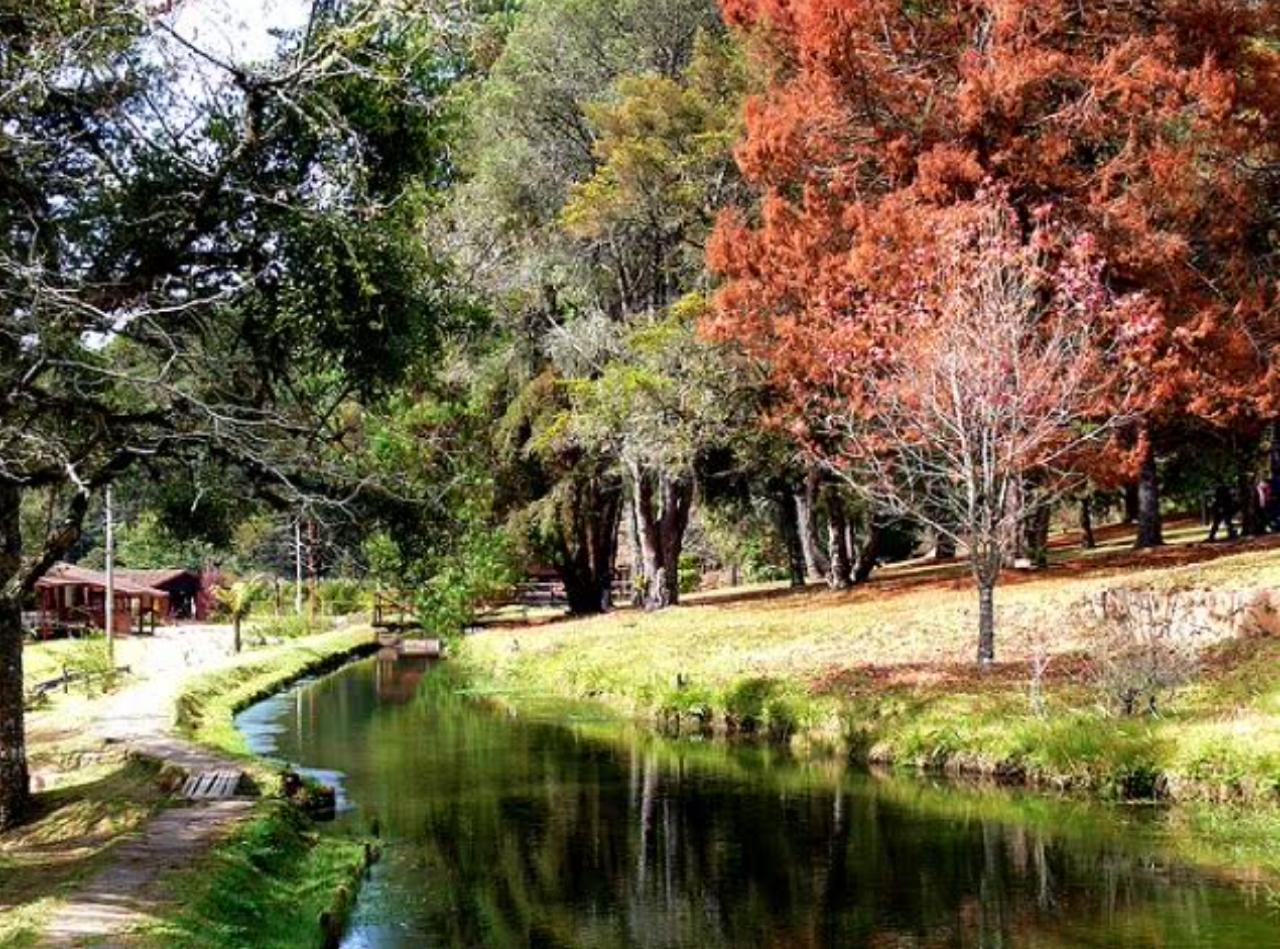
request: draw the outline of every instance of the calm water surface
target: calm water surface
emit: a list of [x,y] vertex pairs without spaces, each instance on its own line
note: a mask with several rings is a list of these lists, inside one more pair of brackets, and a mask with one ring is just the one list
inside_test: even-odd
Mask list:
[[1249,946],[1280,946],[1280,899],[1267,888],[1232,885],[1161,857],[1161,814],[1140,808],[1106,808],[842,773],[835,766],[801,765],[768,750],[656,739],[585,710],[559,706],[515,716],[464,694],[446,666],[370,660],[255,706],[238,718],[254,749],[304,767],[339,788],[343,824],[365,828],[376,818],[386,845],[385,857],[362,894],[347,945],[354,947],[447,946],[724,947],[910,946]]

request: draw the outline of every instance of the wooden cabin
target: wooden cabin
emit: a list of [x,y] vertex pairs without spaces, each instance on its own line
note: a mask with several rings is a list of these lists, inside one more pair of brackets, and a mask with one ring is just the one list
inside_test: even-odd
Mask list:
[[122,578],[137,586],[159,590],[167,594],[167,610],[163,618],[167,623],[187,620],[206,621],[213,607],[212,583],[203,573],[193,570],[176,568],[143,570],[127,569],[116,569],[117,582]]
[[[37,610],[33,620],[35,630],[42,638],[105,629],[106,577],[104,572],[90,570],[67,564],[57,564],[44,576],[37,581],[35,589]],[[114,631],[121,634],[154,632],[157,624],[167,618],[170,609],[169,594],[161,589],[143,584],[117,573],[114,579]]]

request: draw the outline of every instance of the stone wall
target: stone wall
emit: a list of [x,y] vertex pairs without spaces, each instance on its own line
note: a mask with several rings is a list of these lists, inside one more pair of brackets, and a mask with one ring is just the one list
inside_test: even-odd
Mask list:
[[1171,591],[1118,587],[1102,591],[1089,597],[1089,611],[1097,621],[1138,622],[1165,627],[1174,637],[1207,646],[1220,641],[1261,636],[1280,636],[1280,590],[1260,589],[1218,591],[1201,589]]

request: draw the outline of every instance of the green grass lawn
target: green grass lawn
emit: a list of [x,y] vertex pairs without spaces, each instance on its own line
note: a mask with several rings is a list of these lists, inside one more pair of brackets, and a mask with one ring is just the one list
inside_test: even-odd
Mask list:
[[[1008,576],[998,592],[997,667],[982,675],[975,666],[976,597],[962,565],[917,564],[884,571],[868,586],[846,593],[768,589],[707,594],[679,608],[650,615],[628,610],[597,618],[485,630],[466,639],[457,655],[483,689],[598,699],[626,714],[727,728],[748,724],[809,743],[844,748],[870,760],[987,773],[1129,796],[1160,790],[1181,796],[1274,797],[1280,782],[1280,643],[1266,638],[1211,649],[1199,683],[1178,693],[1158,718],[1120,718],[1103,710],[1086,670],[1091,640],[1077,612],[1088,596],[1109,587],[1239,590],[1280,586],[1280,547],[1270,541],[1235,546],[1195,544],[1204,529],[1184,522],[1170,533],[1180,543],[1150,554],[1131,555],[1123,536],[1104,536],[1105,549],[1076,555],[1059,543],[1050,570]],[[1028,691],[1032,657],[1047,647],[1052,654],[1044,715],[1034,713]]]

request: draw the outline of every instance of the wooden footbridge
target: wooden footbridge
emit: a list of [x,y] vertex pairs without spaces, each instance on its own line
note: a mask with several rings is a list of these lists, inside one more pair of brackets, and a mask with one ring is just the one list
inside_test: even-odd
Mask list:
[[372,625],[381,633],[401,633],[408,630],[415,630],[419,628],[418,612],[414,597],[403,591],[379,591],[375,595],[372,619]]

